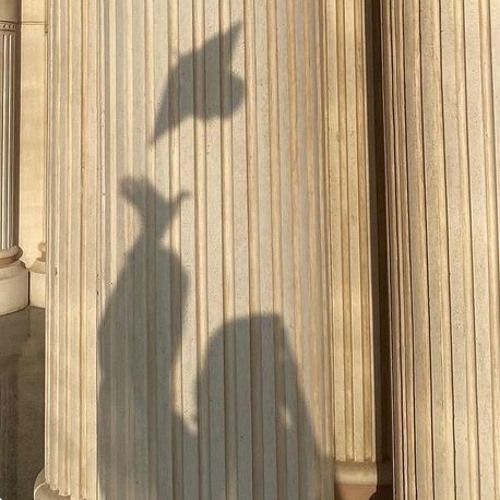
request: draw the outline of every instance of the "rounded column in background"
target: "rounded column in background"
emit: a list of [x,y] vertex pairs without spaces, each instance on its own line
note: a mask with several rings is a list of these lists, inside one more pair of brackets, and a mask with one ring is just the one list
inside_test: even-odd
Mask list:
[[23,263],[19,260],[21,252],[16,243],[17,234],[16,197],[15,191],[18,162],[18,57],[20,10],[20,2],[16,0],[0,0],[0,163],[0,315],[7,314],[24,308],[28,302],[28,274]]

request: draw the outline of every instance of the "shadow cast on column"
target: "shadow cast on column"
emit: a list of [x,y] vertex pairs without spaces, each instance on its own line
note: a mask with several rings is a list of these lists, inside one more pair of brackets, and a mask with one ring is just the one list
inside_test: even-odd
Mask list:
[[[277,499],[319,500],[313,475],[330,458],[321,455],[304,396],[298,384],[298,371],[282,318],[273,314],[236,318],[222,325],[208,336],[209,340],[203,359],[197,345],[193,348],[186,342],[184,328],[187,318],[185,312],[189,276],[178,255],[162,243],[188,194],[182,193],[172,200],[164,199],[146,179],[124,178],[121,187],[122,196],[135,208],[141,219],[141,231],[125,258],[125,262],[106,306],[98,332],[100,386],[98,398],[98,468],[99,498],[103,500],[256,500],[275,474]],[[189,116],[204,120],[231,115],[244,100],[245,83],[231,71],[226,62],[241,32],[241,24],[235,24],[228,32],[211,39],[198,51],[181,57],[176,67],[170,70],[155,126],[154,139],[158,140]],[[253,421],[249,432],[245,433],[256,399],[262,401],[270,383],[266,378],[266,372],[253,361],[255,352],[262,350],[263,335],[272,335],[274,348],[274,372],[279,373],[293,391],[278,390],[272,404],[274,408],[273,443],[264,443],[264,434]],[[196,96],[178,101],[180,82],[192,81],[201,61],[216,59],[219,51],[224,55],[220,71],[211,71],[206,78],[224,78],[230,85],[231,98],[224,104],[199,103]],[[305,461],[310,465],[300,477],[284,480],[287,470],[298,470]],[[228,346],[238,346],[246,355],[246,362],[237,363]],[[225,364],[233,358],[235,380],[227,377]],[[202,396],[210,408],[208,417],[205,403],[204,416],[196,413]],[[232,432],[227,427],[227,412],[231,412],[234,419]],[[219,393],[211,390],[211,381],[218,380]],[[186,359],[192,367],[188,377],[183,367]],[[269,425],[261,408],[260,426]],[[191,394],[196,403],[182,399],[186,392]],[[265,470],[273,462],[275,471]],[[285,453],[276,451],[278,444]]]
[[[209,73],[211,78],[216,78],[221,81],[225,72],[229,75],[231,84],[231,106],[227,107],[221,106],[200,106],[195,99],[182,100],[178,106],[174,106],[172,97],[178,95],[180,83],[184,80],[189,80],[189,75],[196,71],[199,61],[207,61],[202,64],[208,64],[217,59],[222,51],[227,51],[232,56],[233,50],[241,32],[241,23],[236,23],[224,34],[215,36],[209,40],[198,51],[180,56],[177,66],[170,69],[155,125],[154,139],[158,140],[167,132],[175,128],[187,117],[194,116],[201,119],[208,120],[216,116],[224,118],[231,115],[243,102],[245,91],[245,86],[243,80],[231,72],[230,60],[222,61],[220,70],[221,74],[214,72]],[[205,81],[205,87],[209,86],[210,82]]]
[[[244,429],[256,398],[262,400],[268,383],[262,370],[256,374],[251,365],[256,343],[262,342],[262,332],[273,335],[275,373],[287,374],[290,384],[297,384],[298,373],[295,359],[281,317],[271,314],[237,318],[222,325],[211,335],[206,354],[192,380],[179,379],[181,358],[189,355],[183,342],[182,313],[188,288],[188,275],[178,255],[162,245],[162,237],[169,228],[187,194],[181,193],[172,201],[162,198],[145,179],[125,179],[122,183],[122,195],[141,213],[142,231],[126,257],[126,262],[109,301],[98,332],[100,375],[98,426],[98,453],[100,496],[103,500],[128,499],[200,500],[205,497],[214,500],[255,499],[255,490],[263,489],[266,475],[278,471],[257,471],[253,455],[256,438],[237,428]],[[276,498],[297,498],[301,500],[319,500],[317,480],[313,476],[320,466],[331,459],[322,455],[315,438],[307,406],[300,387],[296,387],[293,398],[286,400],[285,391],[276,391],[274,426],[275,443],[260,444],[261,468],[267,463],[275,463],[278,470],[286,470],[289,455],[266,457],[264,448],[275,454],[278,442],[296,447],[291,453],[299,463],[307,453],[307,443],[313,443],[313,459],[316,464],[296,479],[298,493],[282,491]],[[143,252],[148,227],[155,227],[156,270],[166,270],[173,288],[164,297],[157,293],[154,305],[145,303],[144,290],[137,289],[133,269],[138,267],[147,268],[147,263],[141,261],[149,252]],[[191,384],[199,402],[201,388],[208,388],[214,377],[224,380],[224,391],[217,397],[210,396],[210,431],[203,436],[198,433],[199,415],[182,407],[178,390],[185,384]],[[210,462],[210,493],[201,494],[199,479],[190,480],[189,473],[201,463],[186,463],[183,454],[195,455],[201,460],[200,439],[210,440],[210,446],[218,446],[222,453],[222,462]],[[251,355],[237,367],[240,382],[224,379],[225,360],[233,354],[226,351],[228,342]],[[236,415],[234,444],[240,463],[232,463],[227,453],[226,420],[228,410]],[[156,211],[154,220],[149,220],[142,202],[148,198],[155,201]],[[231,384],[234,398],[230,403],[226,384]],[[166,323],[160,324],[157,317],[165,315],[165,309],[167,313]],[[258,393],[254,392],[255,377],[259,378]],[[238,484],[230,485],[230,477]]]

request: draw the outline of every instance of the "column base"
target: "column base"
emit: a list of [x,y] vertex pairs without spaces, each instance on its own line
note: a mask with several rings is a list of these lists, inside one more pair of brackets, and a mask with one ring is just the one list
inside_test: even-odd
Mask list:
[[28,273],[24,265],[21,261],[15,261],[0,268],[0,316],[15,312],[25,308],[28,304],[29,299],[28,292]]
[[376,463],[336,462],[335,467],[335,500],[392,500],[393,496],[392,487],[392,467],[390,462]]
[[46,266],[44,261],[38,260],[29,268],[30,280],[29,301],[32,306],[40,308],[45,308],[46,292]]
[[44,471],[42,470],[39,474],[35,482],[34,493],[34,500],[59,500],[70,499],[70,496],[63,496],[59,495],[57,491],[52,490],[46,482],[45,480]]

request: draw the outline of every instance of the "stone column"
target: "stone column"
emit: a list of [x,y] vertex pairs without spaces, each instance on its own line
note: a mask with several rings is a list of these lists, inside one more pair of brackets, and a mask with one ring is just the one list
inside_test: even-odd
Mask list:
[[307,0],[197,0],[193,2],[158,0],[121,0],[73,2],[52,0],[50,12],[50,111],[48,276],[46,464],[36,486],[35,498],[109,499],[313,500],[332,498],[332,469],[331,338],[328,331],[329,306],[324,213],[325,193],[323,142],[320,15],[318,3]]
[[18,97],[18,49],[20,10],[20,2],[16,0],[0,0],[0,149],[0,315],[16,311],[26,307],[28,300],[28,277],[26,269],[19,259],[21,254],[20,249],[16,246],[17,231],[15,226],[17,222],[16,211],[16,196],[15,191],[18,154],[17,148],[18,126],[18,106],[16,105]]
[[500,389],[499,168],[500,139],[498,134],[500,111],[500,11],[498,2],[454,0],[395,0],[383,3],[385,109],[390,243],[391,321],[393,343],[395,488],[397,499],[500,499]]
[[384,367],[388,354],[385,296],[383,292],[384,273],[379,276],[380,261],[386,256],[379,252],[379,225],[385,223],[383,212],[377,212],[377,178],[383,171],[383,158],[379,153],[378,136],[375,128],[374,59],[376,55],[376,36],[373,30],[372,3],[361,0],[328,0],[326,20],[326,66],[328,108],[326,116],[328,147],[330,245],[331,249],[331,318],[333,341],[333,372],[335,415],[335,470],[337,498],[370,499],[375,492],[391,494],[390,436],[391,432],[390,399],[390,379]]

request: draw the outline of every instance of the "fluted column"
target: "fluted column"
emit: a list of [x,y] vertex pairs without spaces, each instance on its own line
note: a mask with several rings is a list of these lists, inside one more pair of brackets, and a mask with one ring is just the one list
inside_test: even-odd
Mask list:
[[327,0],[326,5],[326,32],[327,122],[329,189],[328,193],[331,258],[331,321],[334,346],[332,378],[334,385],[335,423],[335,473],[338,498],[371,498],[375,491],[385,485],[389,494],[391,481],[390,454],[390,380],[381,365],[386,363],[387,327],[382,318],[385,308],[385,296],[380,293],[381,287],[379,276],[379,223],[384,223],[383,214],[377,212],[377,178],[383,169],[377,150],[377,133],[374,120],[373,61],[375,54],[374,44],[376,39],[371,17],[378,14],[372,11],[372,3],[361,0]]
[[73,500],[158,499],[187,500],[312,500],[333,498],[331,372],[325,226],[322,216],[325,200],[321,102],[320,15],[318,3],[307,0],[197,0],[193,2],[158,0],[121,0],[73,2],[52,0],[50,13],[51,99],[50,113],[46,442],[45,474],[37,480],[36,499],[70,495]]
[[390,265],[393,351],[396,498],[407,499],[500,499],[500,416],[499,190],[498,175],[500,91],[500,10],[497,2],[453,0],[392,0],[383,4],[386,135],[390,240]]
[[20,5],[19,0],[0,0],[0,7],[0,186],[0,315],[10,313],[24,308],[28,301],[28,277],[26,269],[19,259],[21,253],[17,245],[17,228],[15,183],[18,163],[17,141],[18,135],[18,108],[17,104],[18,94],[18,56]]

